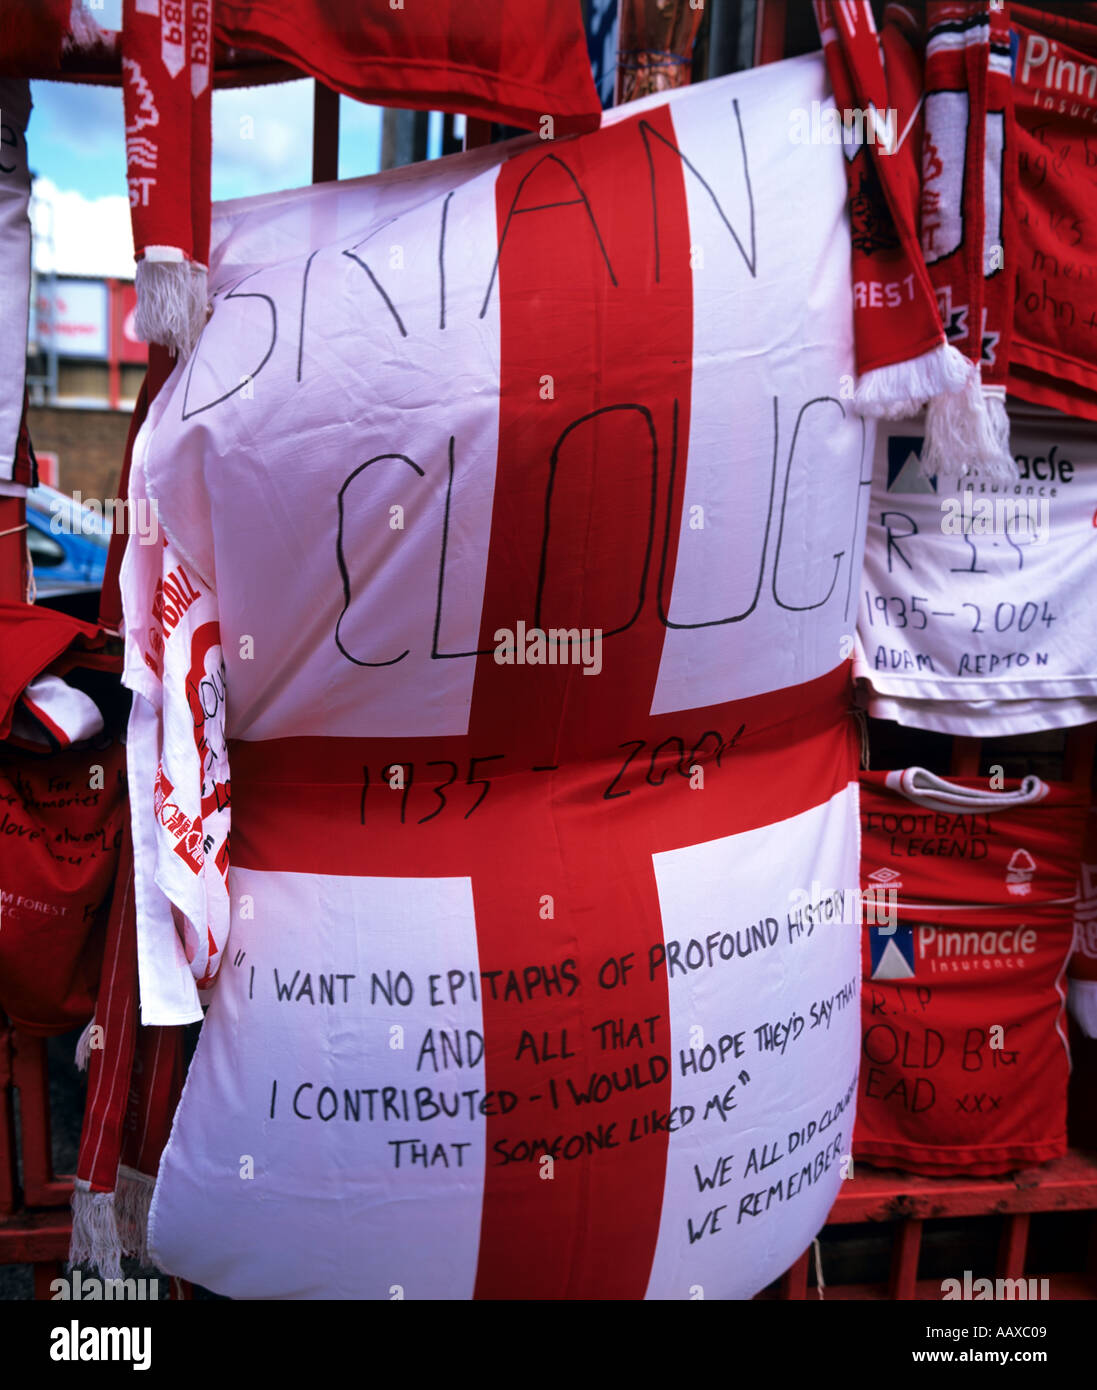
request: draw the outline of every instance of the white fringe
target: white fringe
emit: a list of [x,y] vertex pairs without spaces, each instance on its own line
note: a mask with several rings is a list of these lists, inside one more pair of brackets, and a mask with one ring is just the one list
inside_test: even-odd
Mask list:
[[150,1264],[148,1245],[148,1216],[155,1181],[152,1177],[121,1164],[117,1183],[115,1214],[121,1247],[124,1253],[134,1256],[144,1265]]
[[887,419],[904,419],[918,413],[926,402],[942,394],[960,391],[977,374],[973,364],[954,347],[946,343],[910,360],[871,370],[860,376],[854,396],[854,407],[860,414]]
[[78,1069],[82,1071],[86,1070],[90,1061],[91,1039],[95,1021],[94,1016],[85,1027],[78,1039],[75,1050],[75,1062]]
[[921,464],[924,475],[948,479],[975,474],[993,481],[1016,481],[1017,469],[1008,447],[1009,426],[1004,403],[996,393],[989,395],[984,391],[976,371],[961,390],[938,396],[930,400],[926,414],[924,445],[921,452]]
[[102,1278],[121,1279],[121,1257],[123,1253],[115,1218],[115,1193],[92,1193],[87,1183],[77,1178],[72,1197],[72,1230],[69,1254],[69,1266],[86,1263],[96,1269]]
[[987,464],[986,476],[1007,481],[1016,481],[1019,475],[1016,462],[1010,449],[1010,425],[1006,406],[1004,389],[984,388],[984,403],[988,418],[988,426],[993,445],[992,453]]
[[104,1279],[122,1278],[121,1259],[123,1255],[134,1256],[144,1265],[150,1264],[148,1245],[148,1215],[154,1183],[153,1178],[126,1166],[120,1166],[115,1193],[92,1192],[86,1182],[78,1179],[74,1185],[72,1204],[73,1217],[69,1256],[69,1265],[88,1263]]
[[135,329],[139,339],[168,347],[184,360],[188,358],[206,322],[208,299],[207,271],[203,266],[188,260],[157,260],[144,256],[136,264],[136,282],[137,302],[135,317]]

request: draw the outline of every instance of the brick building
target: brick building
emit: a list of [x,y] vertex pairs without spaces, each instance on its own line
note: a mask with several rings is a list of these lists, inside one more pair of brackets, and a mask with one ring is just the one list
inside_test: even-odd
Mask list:
[[146,350],[133,333],[134,288],[132,282],[97,277],[39,276],[35,282],[28,349],[29,427],[33,446],[40,459],[42,479],[67,493],[79,491],[84,497],[105,500],[116,495],[132,408],[143,378]]

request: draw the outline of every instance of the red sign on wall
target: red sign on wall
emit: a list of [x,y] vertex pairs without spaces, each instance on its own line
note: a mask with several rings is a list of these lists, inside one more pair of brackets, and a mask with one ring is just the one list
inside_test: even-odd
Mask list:
[[56,488],[58,484],[59,474],[59,458],[56,452],[35,449],[35,456],[38,468],[39,483]]
[[136,291],[133,282],[111,281],[111,358],[115,361],[144,364],[147,360],[147,345],[137,338],[135,328]]

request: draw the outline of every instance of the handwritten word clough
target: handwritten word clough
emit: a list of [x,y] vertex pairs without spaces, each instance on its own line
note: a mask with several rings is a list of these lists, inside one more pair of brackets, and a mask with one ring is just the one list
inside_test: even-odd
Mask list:
[[[262,267],[214,289],[215,310],[188,365],[180,407],[182,420],[228,411],[216,426],[253,448],[265,425],[242,388],[250,382],[259,394],[267,377],[290,409],[298,390],[305,413],[353,409],[316,369],[326,359],[326,318],[309,304],[334,289],[361,301],[372,347],[408,366],[409,382],[425,375],[416,354],[456,349],[464,318],[482,317],[499,293],[506,240],[532,219],[546,218],[546,242],[555,236],[562,207],[586,229],[592,260],[604,268],[606,296],[642,295],[668,279],[667,207],[679,179],[711,210],[720,250],[709,250],[704,274],[711,279],[718,267],[726,291],[742,281],[763,300],[769,292],[758,279],[765,247],[756,219],[748,140],[737,102],[732,103],[728,156],[717,166],[709,150],[684,151],[641,119],[629,136],[636,178],[649,187],[652,217],[637,234],[652,238],[652,255],[643,261],[647,284],[625,275],[612,224],[599,226],[600,205],[580,176],[585,166],[564,147],[531,167],[492,227],[474,214],[481,196],[460,185],[385,222],[386,235],[416,247],[417,274],[386,272],[368,244],[375,227],[346,245],[330,243],[291,262]],[[545,449],[543,532],[514,538],[541,565],[529,565],[538,585],[531,626],[544,632],[542,600],[554,594],[561,578],[560,552],[550,546],[550,527],[567,525],[566,479],[569,455],[615,449],[634,459],[635,498],[620,498],[618,506],[642,539],[618,588],[637,608],[602,624],[602,641],[582,650],[585,675],[599,670],[603,644],[632,626],[649,605],[665,628],[692,634],[778,613],[794,621],[828,605],[848,619],[863,512],[865,430],[834,394],[810,394],[800,386],[781,392],[778,372],[758,402],[759,421],[772,402],[772,437],[753,436],[750,453],[762,475],[748,480],[727,469],[728,505],[742,506],[746,492],[757,491],[739,597],[721,600],[728,586],[710,571],[722,563],[711,549],[684,554],[674,501],[687,475],[684,400],[623,394],[595,410],[571,415],[565,404],[553,418],[554,446]],[[394,667],[419,654],[413,639],[378,637],[378,624],[363,620],[378,570],[376,546],[364,565],[363,519],[383,503],[385,544],[406,544],[387,524],[396,483],[408,492],[408,528],[420,548],[441,538],[436,574],[422,577],[436,603],[432,635],[425,633],[431,662],[504,653],[469,640],[450,644],[444,634],[467,629],[457,595],[475,591],[478,582],[468,538],[481,526],[472,498],[482,456],[481,423],[439,430],[435,444],[424,438],[422,412],[408,411],[407,434],[358,453],[338,490],[336,564],[344,593],[334,639],[345,660],[365,668]],[[806,501],[818,477],[820,453],[843,453],[840,489],[851,505],[815,508]],[[476,230],[495,243],[488,275],[471,286],[455,276],[458,263],[490,264]],[[546,171],[574,192],[565,201],[540,199],[528,184]],[[516,660],[552,664],[551,642],[543,657],[497,636],[497,648],[516,647]],[[570,662],[576,662],[573,613],[553,614],[569,636]],[[695,406],[704,398],[708,376],[697,368],[691,385]],[[719,388],[737,400],[735,378]],[[750,355],[743,384],[756,380]],[[676,561],[693,580],[679,584]]]

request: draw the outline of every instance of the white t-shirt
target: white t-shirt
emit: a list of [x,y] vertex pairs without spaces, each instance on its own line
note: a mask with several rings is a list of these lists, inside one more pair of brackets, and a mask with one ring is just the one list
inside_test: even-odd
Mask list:
[[878,433],[854,666],[872,715],[939,732],[976,736],[1012,735],[1097,720],[1097,606],[1092,597],[1097,572],[1097,430],[1091,425],[1042,408],[1011,406],[1012,450],[1019,466],[1019,482],[1002,484],[972,479],[944,482],[921,474],[921,420],[893,422]]

